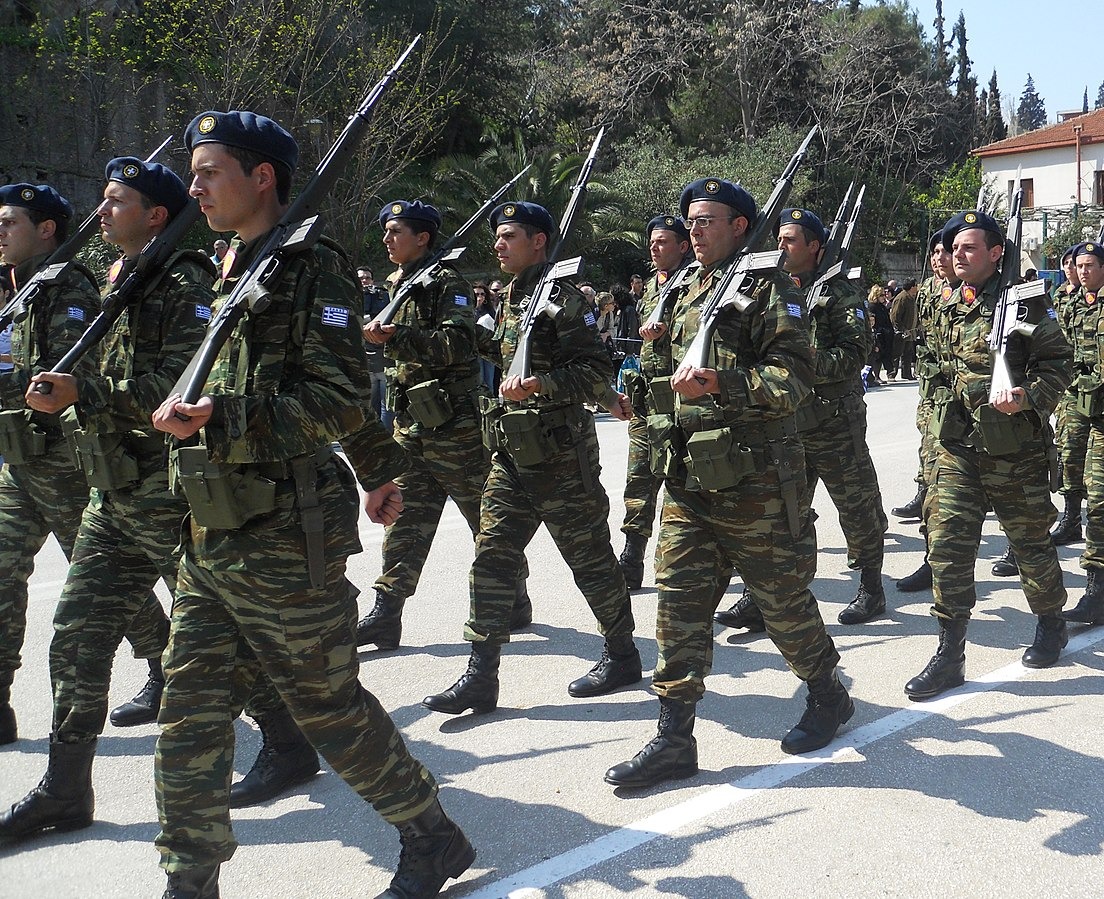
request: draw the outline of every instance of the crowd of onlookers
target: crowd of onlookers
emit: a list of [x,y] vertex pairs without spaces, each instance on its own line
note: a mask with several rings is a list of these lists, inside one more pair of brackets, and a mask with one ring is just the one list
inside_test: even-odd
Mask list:
[[874,341],[864,378],[867,388],[883,386],[889,381],[899,379],[903,381],[913,380],[918,322],[917,296],[919,288],[916,281],[911,279],[900,284],[892,279],[884,286],[875,284],[868,293],[868,305]]

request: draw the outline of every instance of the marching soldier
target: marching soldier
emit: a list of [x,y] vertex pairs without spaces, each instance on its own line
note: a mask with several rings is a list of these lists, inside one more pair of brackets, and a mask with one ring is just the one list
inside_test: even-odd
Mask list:
[[628,430],[629,445],[624,495],[625,515],[621,529],[625,536],[625,544],[619,562],[630,590],[638,589],[642,586],[646,546],[652,532],[661,480],[651,472],[647,425],[648,416],[657,412],[657,398],[651,394],[651,384],[664,395],[660,399],[674,401],[668,385],[672,371],[666,318],[661,327],[647,325],[662,290],[694,258],[690,252],[689,233],[681,219],[670,214],[653,217],[647,227],[650,254],[656,275],[649,279],[640,306],[642,344],[639,375],[626,379],[627,392],[632,402],[633,411]]
[[[105,719],[112,664],[120,640],[159,577],[175,590],[180,522],[188,511],[186,501],[171,494],[164,459],[164,438],[150,424],[150,416],[183,371],[200,342],[209,317],[214,267],[204,252],[180,251],[146,278],[143,290],[132,295],[104,342],[98,374],[83,375],[36,373],[26,394],[27,405],[41,414],[59,414],[93,491],[80,523],[66,581],[54,618],[55,633],[50,648],[53,714],[49,767],[41,784],[0,818],[0,838],[19,839],[50,827],[70,829],[90,825],[95,811],[90,769]],[[174,173],[159,164],[126,157],[112,160],[106,167],[104,198],[98,210],[104,239],[124,253],[109,275],[108,293],[123,284],[134,268],[141,252],[190,202],[185,185]],[[155,715],[163,680],[160,656],[149,661],[158,698],[149,697]],[[35,389],[40,383],[51,386],[45,395]]]
[[955,215],[943,228],[943,245],[952,251],[955,274],[962,282],[942,304],[928,339],[944,380],[934,398],[931,430],[939,445],[925,506],[935,598],[932,613],[940,625],[939,649],[922,672],[905,684],[905,693],[913,700],[929,699],[964,682],[966,630],[976,598],[974,571],[983,520],[989,507],[993,508],[1019,561],[1021,582],[1031,611],[1039,618],[1034,641],[1023,655],[1023,665],[1038,668],[1055,664],[1068,639],[1061,613],[1066,597],[1056,551],[1047,534],[1051,513],[1046,435],[1047,421],[1071,379],[1073,353],[1062,333],[1048,300],[1028,301],[1026,323],[1035,326],[1030,337],[1016,331],[1009,339],[1007,359],[1015,388],[998,392],[989,403],[992,358],[988,343],[1001,284],[1000,266],[1006,244],[1000,227],[992,217],[976,210]]
[[[235,852],[228,805],[233,722],[259,662],[297,723],[338,774],[400,832],[402,855],[388,897],[432,896],[471,865],[475,854],[461,830],[444,815],[431,772],[411,756],[389,715],[358,680],[355,590],[345,577],[347,556],[360,550],[357,495],[352,473],[330,450],[337,438],[355,456],[370,518],[387,523],[401,510],[401,498],[391,479],[403,469],[403,453],[374,418],[365,418],[369,380],[360,324],[361,296],[347,258],[326,239],[284,257],[281,275],[268,284],[268,305],[247,312],[220,353],[203,396],[187,404],[175,393],[154,414],[154,426],[191,445],[175,448],[169,465],[178,472],[192,512],[184,529],[172,634],[165,661],[166,685],[154,765],[161,831],[156,840],[169,881],[164,899],[210,899],[218,895],[219,866]],[[299,147],[291,135],[271,119],[248,112],[203,112],[185,133],[194,175],[191,190],[213,231],[236,231],[231,260],[216,287],[216,307],[223,302],[286,210]]]
[[[488,404],[484,417],[484,436],[493,455],[483,499],[475,559],[471,571],[471,613],[464,636],[473,643],[468,669],[451,688],[423,699],[426,708],[450,714],[491,711],[498,706],[500,647],[509,640],[509,622],[515,594],[515,578],[525,549],[542,522],[546,526],[592,610],[605,640],[602,656],[590,671],[567,686],[573,697],[593,697],[642,680],[641,660],[633,639],[634,621],[625,580],[609,541],[607,497],[600,482],[598,445],[593,418],[582,404],[608,402],[611,365],[595,331],[593,314],[580,291],[561,281],[556,317],[541,316],[533,328],[531,377],[504,376],[500,389],[504,404]],[[489,217],[501,270],[513,275],[492,345],[484,344],[484,354],[509,371],[517,345],[519,323],[543,270],[555,226],[547,209],[534,203],[512,202],[499,205]]]
[[657,555],[659,659],[652,680],[660,704],[658,734],[633,759],[610,768],[604,779],[614,785],[635,787],[693,775],[698,769],[694,724],[696,703],[703,697],[713,649],[711,617],[734,563],[761,607],[768,633],[795,674],[808,684],[807,709],[799,722],[782,740],[782,750],[798,754],[825,746],[853,713],[853,703],[835,672],[839,658],[809,587],[817,565],[815,532],[804,481],[805,461],[793,415],[813,387],[815,368],[800,293],[786,274],[758,279],[749,292],[754,304],[742,312],[733,307],[721,311],[710,351],[711,367],[697,368],[683,360],[698,330],[700,310],[743,245],[757,210],[753,198],[739,184],[708,177],[685,186],[680,205],[700,267],[672,315],[675,415],[663,444],[652,448],[664,463],[665,492]]

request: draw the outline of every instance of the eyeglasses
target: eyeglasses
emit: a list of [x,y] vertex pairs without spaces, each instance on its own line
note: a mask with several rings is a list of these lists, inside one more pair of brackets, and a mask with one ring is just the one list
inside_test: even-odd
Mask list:
[[[703,215],[698,217],[687,218],[685,221],[686,226],[691,230],[697,228],[701,230],[709,229],[712,223],[722,217],[714,215]],[[726,221],[730,222],[734,220],[736,216],[729,216]]]

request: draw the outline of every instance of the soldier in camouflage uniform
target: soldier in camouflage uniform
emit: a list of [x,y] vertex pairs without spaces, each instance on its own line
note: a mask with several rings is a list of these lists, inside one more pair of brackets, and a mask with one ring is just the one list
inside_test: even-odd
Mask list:
[[954,216],[943,228],[943,244],[953,251],[955,274],[963,281],[941,308],[928,338],[944,379],[935,394],[931,429],[939,442],[925,507],[935,599],[932,611],[940,626],[939,648],[924,670],[904,686],[911,700],[929,699],[964,682],[966,629],[976,598],[974,571],[983,520],[989,507],[994,510],[1020,563],[1020,578],[1030,609],[1039,618],[1033,643],[1023,655],[1023,665],[1039,668],[1055,664],[1068,639],[1061,613],[1066,597],[1056,551],[1047,534],[1050,513],[1047,421],[1071,380],[1073,352],[1062,333],[1048,299],[1026,300],[1026,323],[1036,327],[1030,337],[1016,331],[1008,338],[1007,361],[1014,387],[991,394],[992,365],[988,339],[999,300],[1004,239],[998,223],[984,212],[970,211]]
[[507,372],[500,387],[504,404],[487,404],[483,422],[488,446],[493,452],[491,469],[483,497],[475,559],[471,571],[471,614],[464,637],[474,643],[467,670],[451,688],[423,699],[425,707],[454,715],[468,709],[485,713],[497,707],[500,647],[510,639],[509,620],[515,591],[513,577],[537,528],[544,523],[572,572],[606,639],[602,656],[589,673],[569,684],[568,693],[576,697],[596,696],[642,680],[641,660],[633,639],[634,622],[626,583],[609,541],[607,497],[601,484],[598,446],[593,417],[582,405],[607,400],[612,373],[609,359],[595,331],[593,313],[580,291],[560,281],[555,318],[542,314],[533,323],[531,376],[509,375],[519,339],[519,324],[544,269],[548,246],[555,229],[549,212],[538,204],[513,202],[500,205],[490,215],[490,225],[496,236],[495,249],[502,270],[514,275],[494,337],[499,349],[486,342],[483,351]]
[[[473,863],[474,849],[441,809],[433,776],[409,752],[388,714],[358,680],[355,591],[345,577],[347,556],[361,550],[354,476],[330,449],[335,438],[356,459],[373,521],[392,521],[402,504],[392,479],[404,467],[403,453],[366,409],[370,384],[361,331],[361,297],[350,264],[338,246],[324,240],[284,257],[280,276],[270,281],[268,307],[246,312],[219,355],[203,396],[190,405],[174,393],[155,412],[154,425],[183,441],[197,436],[200,443],[174,449],[170,462],[192,508],[184,530],[170,644],[165,658],[166,684],[154,767],[161,832],[156,840],[169,881],[164,899],[217,898],[219,866],[235,852],[228,805],[233,745],[233,722],[259,662],[307,737],[343,779],[400,831],[403,851],[388,897],[430,896]],[[191,189],[213,230],[238,232],[217,288],[216,306],[226,298],[286,209],[298,148],[291,134],[264,116],[235,111],[197,115],[185,133],[195,175]],[[216,498],[225,478],[235,488]]]
[[[89,499],[88,485],[67,449],[58,416],[30,410],[23,399],[32,375],[52,368],[81,335],[100,306],[96,279],[84,266],[74,263],[61,282],[42,289],[23,321],[12,332],[13,370],[0,373],[0,453],[7,463],[0,472],[0,738],[0,745],[17,740],[16,718],[10,703],[10,688],[20,661],[27,612],[27,584],[36,554],[52,532],[66,557],[70,558],[81,515]],[[67,201],[48,185],[12,184],[0,188],[0,260],[10,265],[13,289],[24,286],[66,238],[73,209]],[[166,617],[157,602],[149,602],[127,631],[136,658],[159,659],[165,641]],[[96,353],[84,358],[76,374],[89,375],[95,371]]]
[[[1059,491],[1064,497],[1064,510],[1049,534],[1057,547],[1076,542],[1082,539],[1081,506],[1086,494],[1085,466],[1092,420],[1078,412],[1078,376],[1096,369],[1095,361],[1090,369],[1082,369],[1082,355],[1078,353],[1075,359],[1077,370],[1073,381],[1060,402],[1057,410],[1055,439],[1059,450],[1062,476]],[[1076,247],[1070,247],[1060,260],[1067,279],[1052,291],[1051,297],[1064,333],[1076,352],[1080,337],[1077,331],[1080,324],[1076,322],[1085,306],[1077,301],[1081,284],[1074,254]]]
[[[471,290],[464,278],[443,264],[430,286],[415,285],[391,325],[370,322],[365,329],[366,339],[385,348],[388,379],[388,408],[395,413],[394,437],[410,456],[410,466],[396,481],[403,494],[404,512],[399,521],[387,528],[382,549],[382,573],[375,583],[376,599],[373,609],[357,626],[357,642],[391,650],[400,644],[402,606],[414,594],[447,498],[452,498],[475,536],[479,530],[480,503],[489,465],[482,443],[477,402],[487,394],[481,379]],[[436,208],[418,201],[395,200],[381,208],[379,218],[390,260],[401,266],[390,279],[392,295],[425,263],[442,220]],[[532,608],[526,593],[524,576],[519,576],[510,630],[526,627],[532,620]]]
[[666,477],[656,572],[659,600],[656,630],[660,656],[652,679],[660,704],[658,734],[632,759],[610,768],[604,779],[611,785],[638,787],[695,774],[698,754],[693,731],[696,704],[704,694],[713,649],[711,617],[734,562],[760,605],[769,635],[793,671],[809,688],[806,713],[780,744],[786,753],[803,753],[826,745],[853,713],[853,703],[836,675],[837,653],[809,588],[817,566],[815,532],[804,479],[805,462],[793,415],[813,388],[815,369],[800,291],[784,273],[757,279],[743,291],[753,302],[744,312],[728,306],[718,314],[705,368],[686,356],[700,328],[700,315],[726,270],[744,247],[749,224],[757,219],[756,203],[740,185],[709,177],[685,186],[679,205],[689,227],[695,254],[701,265],[672,315],[675,413],[664,433],[653,428],[654,451]]
[[[940,383],[939,367],[926,336],[934,332],[935,318],[942,303],[949,299],[959,280],[954,273],[951,254],[942,244],[942,229],[933,233],[929,239],[929,259],[933,273],[921,286],[918,296],[918,322],[922,339],[917,342],[917,369],[919,400],[916,417],[916,426],[921,438],[919,449],[919,466],[915,480],[919,486],[915,497],[903,506],[890,510],[898,518],[922,518],[929,476],[934,466],[936,445],[929,426],[933,405],[932,398],[935,387]],[[919,568],[895,583],[900,592],[915,592],[930,589],[932,585],[932,575],[927,556],[927,526],[922,521],[920,530],[925,542],[925,556]]]
[[[653,337],[645,334],[643,325],[640,334],[644,338],[641,349],[639,373],[632,372],[625,375],[626,391],[632,403],[633,411],[628,430],[629,445],[624,495],[625,515],[621,529],[625,536],[625,544],[619,562],[630,590],[638,589],[642,586],[645,552],[655,517],[658,493],[663,481],[652,473],[647,435],[647,416],[655,413],[655,398],[650,396],[649,385],[657,378],[668,380],[672,373],[669,338],[666,333]],[[638,311],[644,324],[653,312],[662,290],[694,259],[689,251],[689,233],[681,219],[670,214],[653,217],[647,227],[650,254],[656,274],[648,280]],[[666,324],[670,311],[670,303],[661,321]]]
[[[1104,366],[1101,337],[1104,332],[1104,247],[1094,241],[1084,243],[1073,249],[1079,288],[1065,296],[1059,315],[1067,335],[1074,347],[1077,376],[1073,383],[1074,401],[1067,413],[1091,424],[1085,461],[1085,483],[1088,488],[1087,517],[1085,532],[1085,547],[1080,563],[1087,573],[1086,591],[1075,607],[1063,613],[1063,618],[1071,623],[1104,624],[1104,385]],[[1080,501],[1076,510],[1078,529],[1080,533]]]
[[[23,838],[50,827],[70,829],[90,825],[95,807],[90,774],[97,738],[104,726],[113,657],[128,625],[149,599],[149,592],[159,576],[174,591],[180,523],[187,512],[187,503],[169,492],[163,436],[152,429],[150,417],[198,347],[208,318],[214,267],[205,253],[183,250],[146,278],[143,290],[132,295],[104,342],[98,375],[79,378],[71,374],[37,373],[26,395],[27,405],[44,415],[65,412],[62,421],[93,489],[81,521],[66,582],[55,614],[50,656],[53,691],[53,727],[49,767],[41,785],[0,818],[0,838]],[[142,249],[190,202],[184,182],[162,165],[124,156],[107,164],[104,200],[98,209],[104,240],[121,248],[124,257],[110,270],[108,292],[125,283]],[[162,681],[160,657],[150,660],[157,697],[139,712],[157,711]],[[49,383],[50,393],[39,393],[34,386]]]

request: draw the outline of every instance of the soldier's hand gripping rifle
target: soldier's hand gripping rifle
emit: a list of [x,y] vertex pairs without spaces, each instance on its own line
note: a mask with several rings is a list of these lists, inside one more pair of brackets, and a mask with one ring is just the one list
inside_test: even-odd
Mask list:
[[852,181],[837,213],[836,218],[831,227],[816,275],[807,297],[807,303],[810,310],[827,303],[831,297],[829,286],[830,281],[843,273],[848,280],[857,280],[861,275],[861,268],[848,268],[848,258],[865,191],[865,184],[861,187],[852,207],[850,198],[854,185]]
[[436,251],[409,277],[404,279],[391,302],[375,316],[372,321],[385,326],[390,324],[399,310],[416,286],[430,287],[440,275],[442,265],[459,259],[467,249],[467,245],[460,245],[472,231],[484,222],[487,216],[500,200],[530,169],[532,165],[528,165],[505,184],[476,211],[457,231],[453,236]]
[[644,324],[644,328],[666,323],[666,316],[670,312],[669,305],[680,287],[688,281],[696,267],[692,258],[685,261],[677,271],[667,280],[659,294],[654,308]]
[[[30,307],[45,288],[61,282],[67,275],[77,254],[99,229],[98,203],[96,208],[73,234],[49,256],[45,263],[16,293],[0,311],[0,332],[15,322],[21,322],[26,316]],[[171,135],[145,159],[146,163],[153,161],[172,140]]]
[[286,257],[313,246],[321,235],[322,225],[318,208],[354,154],[368,127],[376,105],[393,80],[397,71],[421,39],[420,34],[410,44],[393,65],[373,87],[350,118],[341,134],[317,167],[311,179],[269,232],[248,266],[211,320],[199,349],[170,392],[180,395],[185,404],[194,404],[200,396],[221,349],[246,311],[262,312],[270,302],[268,285],[275,284],[282,275]]
[[746,293],[754,284],[756,278],[776,272],[782,265],[786,254],[781,250],[755,252],[773,232],[792,187],[794,176],[819,128],[815,125],[804,139],[775,185],[773,192],[760,210],[748,233],[744,247],[726,269],[716,287],[700,309],[699,328],[679,368],[706,368],[712,339],[720,313],[730,305],[743,312],[754,302]]
[[[122,282],[103,299],[100,312],[73,346],[50,371],[62,374],[70,373],[80,360],[104,338],[128,304],[143,293],[152,278],[159,274],[200,214],[198,203],[193,197],[159,234],[152,238],[134,260]],[[34,389],[40,394],[50,394],[53,385],[47,381],[35,383]]]
[[998,392],[1010,390],[1017,386],[1013,383],[1006,356],[1008,341],[1012,334],[1031,335],[1036,326],[1026,322],[1027,300],[1046,296],[1046,283],[1040,279],[1020,284],[1014,283],[1019,279],[1022,232],[1021,206],[1023,194],[1019,169],[1015,182],[1001,268],[1000,294],[994,311],[993,322],[988,341],[992,356],[992,373],[989,402],[993,403]]
[[571,197],[559,225],[559,240],[549,251],[543,270],[520,322],[517,347],[506,377],[518,376],[523,379],[530,377],[533,332],[539,315],[546,314],[553,318],[562,310],[555,302],[559,292],[558,280],[576,276],[582,268],[583,260],[580,256],[558,262],[559,255],[566,246],[567,239],[577,215],[584,207],[589,179],[604,132],[603,126],[596,136],[571,192]]

